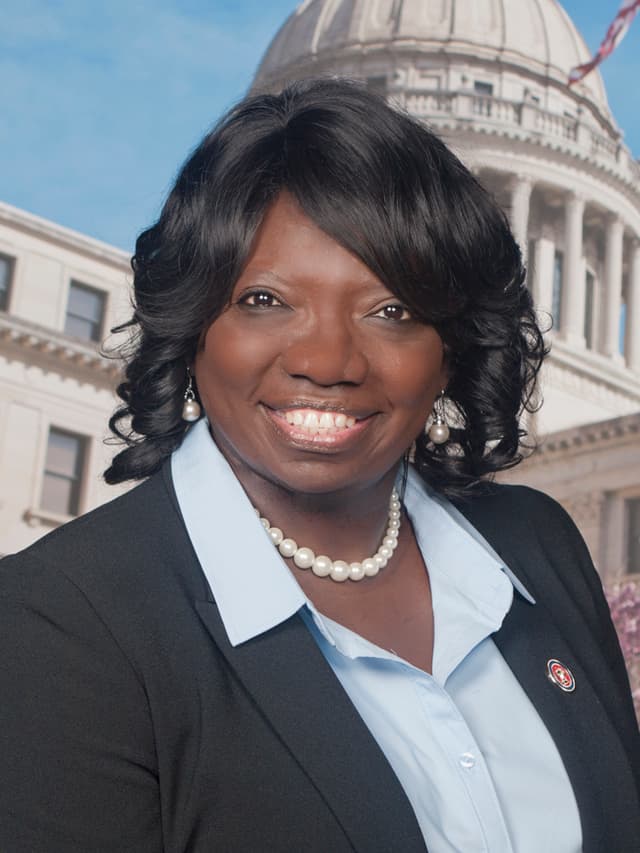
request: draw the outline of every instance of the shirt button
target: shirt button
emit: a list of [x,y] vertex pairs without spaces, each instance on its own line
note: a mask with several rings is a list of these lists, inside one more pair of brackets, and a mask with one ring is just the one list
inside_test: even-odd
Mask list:
[[474,755],[469,752],[465,752],[460,756],[459,761],[460,765],[465,769],[470,769],[474,767],[476,763],[476,759]]

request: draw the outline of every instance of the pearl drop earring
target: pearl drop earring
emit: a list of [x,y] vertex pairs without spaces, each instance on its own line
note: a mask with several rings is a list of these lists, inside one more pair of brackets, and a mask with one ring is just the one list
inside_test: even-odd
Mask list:
[[441,445],[447,442],[450,436],[450,430],[445,420],[444,388],[434,402],[433,422],[428,431],[428,438],[436,445]]
[[195,394],[193,388],[193,380],[190,372],[188,369],[188,384],[184,396],[184,402],[182,410],[182,419],[186,422],[195,422],[201,417],[201,407],[195,398]]

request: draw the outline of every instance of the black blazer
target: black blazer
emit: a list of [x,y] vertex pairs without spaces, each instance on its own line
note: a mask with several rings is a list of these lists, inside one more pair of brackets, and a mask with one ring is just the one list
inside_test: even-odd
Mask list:
[[[166,469],[125,495],[49,535],[24,552],[0,562],[0,852],[5,853],[209,853],[215,852],[424,853],[425,847],[412,810],[397,779],[298,616],[236,649],[231,647],[185,530]],[[640,848],[640,742],[625,671],[600,584],[582,540],[567,515],[551,499],[523,487],[496,486],[459,507],[490,542],[538,601],[533,607],[518,597],[494,640],[546,724],[562,756],[579,804],[586,853],[636,853]],[[556,657],[572,669],[577,687],[567,694],[548,680],[545,662]]]

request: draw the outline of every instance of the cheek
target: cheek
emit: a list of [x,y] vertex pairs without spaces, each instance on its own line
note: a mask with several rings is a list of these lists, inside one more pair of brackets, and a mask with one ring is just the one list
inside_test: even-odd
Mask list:
[[199,390],[204,397],[211,396],[211,392],[222,393],[251,387],[256,384],[272,360],[272,347],[268,339],[249,335],[234,328],[234,324],[226,321],[224,316],[213,323],[205,335],[202,348],[197,355],[195,361],[196,376]]
[[398,406],[410,409],[416,413],[416,417],[428,416],[436,397],[446,385],[447,379],[444,360],[444,348],[435,331],[428,341],[403,354],[396,362],[387,362],[386,369],[388,377],[387,383],[392,392],[393,398]]

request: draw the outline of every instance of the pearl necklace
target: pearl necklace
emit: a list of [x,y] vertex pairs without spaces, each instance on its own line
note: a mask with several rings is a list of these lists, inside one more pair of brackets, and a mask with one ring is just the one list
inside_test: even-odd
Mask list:
[[299,547],[294,539],[286,538],[281,528],[271,526],[267,518],[261,516],[260,520],[271,540],[282,556],[292,560],[299,569],[309,569],[319,577],[328,577],[337,582],[343,582],[347,580],[359,581],[366,577],[373,577],[387,564],[398,544],[398,539],[401,522],[401,504],[397,491],[393,489],[390,500],[387,530],[380,547],[374,555],[359,562],[348,563],[341,560],[332,560],[326,555],[316,556],[309,547]]

